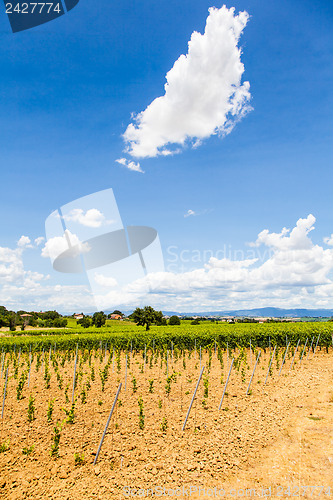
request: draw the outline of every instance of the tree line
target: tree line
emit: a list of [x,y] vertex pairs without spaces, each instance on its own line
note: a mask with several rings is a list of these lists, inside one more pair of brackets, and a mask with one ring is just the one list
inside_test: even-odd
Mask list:
[[[67,326],[68,319],[56,311],[37,312],[33,311],[28,312],[23,310],[16,311],[7,310],[5,306],[0,306],[0,327],[9,327],[10,331],[15,331],[18,325],[23,331],[27,326],[36,327],[49,327],[62,328]],[[175,315],[171,316],[168,320],[164,317],[162,311],[156,311],[152,306],[146,306],[142,308],[138,307],[128,316],[128,319],[134,322],[139,326],[143,326],[148,331],[153,323],[158,326],[173,325],[181,325],[180,318]],[[120,310],[116,310],[111,313],[107,314],[102,311],[96,312],[91,316],[82,314],[84,316],[78,320],[77,324],[85,328],[92,326],[99,328],[105,325],[106,320],[112,318],[113,315],[117,315],[124,319],[124,315]]]
[[16,331],[16,327],[19,326],[21,330],[25,330],[26,326],[39,327],[49,327],[62,328],[67,326],[67,319],[63,317],[56,311],[35,312],[33,311],[30,312],[22,310],[16,311],[8,310],[5,306],[0,306],[0,327],[9,327],[10,331]]

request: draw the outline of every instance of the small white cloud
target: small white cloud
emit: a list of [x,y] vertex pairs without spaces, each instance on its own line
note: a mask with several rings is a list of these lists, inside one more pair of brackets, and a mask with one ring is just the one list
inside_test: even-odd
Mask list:
[[129,124],[123,136],[124,140],[127,145],[126,152],[135,158],[144,158],[178,153],[189,140],[197,148],[203,140],[215,134],[222,136],[229,134],[235,125],[251,108],[248,103],[250,99],[249,82],[241,82],[244,71],[244,66],[241,61],[241,50],[238,45],[240,37],[249,19],[247,12],[241,12],[235,16],[235,9],[224,6],[220,8],[210,8],[204,34],[194,31],[188,44],[188,53],[180,56],[166,76],[165,94],[157,98]]
[[117,286],[118,284],[116,279],[112,277],[105,276],[101,274],[95,272],[94,277],[95,282],[101,286],[109,288],[113,288]]
[[144,173],[144,172],[141,168],[140,163],[135,163],[134,161],[128,160],[126,158],[122,158],[115,160],[115,161],[130,170],[142,173]]
[[39,246],[44,242],[45,238],[43,237],[37,237],[34,241],[34,243],[37,245],[35,246]]
[[63,219],[66,221],[73,221],[78,223],[87,227],[97,228],[102,226],[102,224],[110,224],[115,221],[110,220],[106,220],[104,214],[95,208],[89,209],[85,211],[79,208],[71,210],[68,214],[63,215]]
[[18,241],[17,243],[18,247],[23,248],[33,248],[30,238],[26,236],[22,235]]
[[328,237],[326,237],[323,239],[324,243],[325,243],[330,246],[333,246],[333,234],[332,234]]
[[190,216],[194,216],[197,215],[196,212],[190,209],[189,209],[185,215],[184,213],[184,216],[185,218]]
[[205,209],[199,212],[189,209],[185,215],[184,213],[184,216],[185,218],[191,216],[196,216],[205,215],[210,213],[214,210],[212,209]]

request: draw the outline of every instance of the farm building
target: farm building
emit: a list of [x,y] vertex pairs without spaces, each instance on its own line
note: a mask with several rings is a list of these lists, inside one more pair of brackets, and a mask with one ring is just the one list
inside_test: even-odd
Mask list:
[[110,317],[110,319],[119,320],[123,319],[122,318],[122,316],[118,314],[111,314]]

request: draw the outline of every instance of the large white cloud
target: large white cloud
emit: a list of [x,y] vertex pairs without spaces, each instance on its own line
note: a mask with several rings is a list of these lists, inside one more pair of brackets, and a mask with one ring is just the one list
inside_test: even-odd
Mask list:
[[44,247],[42,248],[41,255],[46,258],[49,257],[53,260],[70,248],[74,247],[77,253],[85,253],[89,252],[90,248],[88,243],[81,243],[77,235],[72,233],[67,229],[64,232],[63,236],[58,236],[48,239],[45,243]]
[[22,278],[24,274],[24,270],[22,258],[22,248],[12,249],[4,247],[0,247],[0,283],[8,282],[12,282]]
[[187,140],[191,140],[194,146],[198,146],[202,140],[214,134],[224,135],[230,133],[236,122],[240,119],[251,109],[248,104],[250,97],[249,82],[241,83],[244,67],[241,61],[241,51],[238,45],[240,36],[246,25],[249,17],[246,11],[236,15],[233,8],[227,9],[224,5],[221,9],[210,8],[204,34],[193,32],[188,45],[188,53],[180,56],[166,76],[165,94],[157,98],[142,112],[136,116],[134,123],[129,124],[124,134],[124,139],[127,144],[127,152],[134,157],[141,158],[172,154],[179,151],[179,146],[183,146]]
[[[85,310],[90,311],[94,309],[94,300],[88,287],[80,285],[72,286],[68,286],[49,284],[50,276],[38,272],[24,269],[24,253],[27,248],[31,248],[30,238],[23,236],[18,241],[17,248],[13,249],[5,247],[0,247],[0,305],[4,305],[15,310],[24,309],[37,311],[56,308],[61,311],[80,309],[84,308]],[[41,242],[45,238],[36,238]]]
[[38,272],[24,269],[23,258],[24,251],[28,248],[32,248],[30,238],[23,236],[17,241],[17,248],[13,249],[5,247],[0,247],[0,304],[9,305],[13,302],[19,309],[21,304],[19,300],[17,300],[17,295],[21,296],[25,294],[27,297],[35,291],[41,289],[41,282],[47,280],[49,277]]

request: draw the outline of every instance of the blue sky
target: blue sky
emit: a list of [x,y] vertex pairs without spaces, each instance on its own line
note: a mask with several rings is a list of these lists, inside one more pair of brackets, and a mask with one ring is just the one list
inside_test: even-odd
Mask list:
[[[188,287],[179,291],[177,277],[159,277],[154,296],[144,299],[127,291],[120,306],[150,300],[155,306],[175,310],[188,309],[207,310],[267,305],[288,306],[292,297],[294,306],[333,307],[331,277],[331,248],[322,241],[333,233],[331,192],[332,178],[332,79],[333,75],[332,44],[333,4],[327,1],[235,1],[226,3],[227,8],[235,7],[235,15],[246,10],[250,16],[239,42],[244,70],[242,82],[249,81],[252,109],[225,138],[213,135],[194,148],[188,143],[179,154],[138,159],[123,152],[125,145],[122,135],[133,120],[130,114],[143,112],[154,99],[164,94],[165,76],[180,55],[188,52],[188,43],[194,31],[204,32],[209,7],[221,8],[222,4],[203,1],[115,2],[81,0],[68,15],[28,31],[12,34],[5,13],[0,16],[1,51],[0,138],[1,182],[0,210],[3,220],[0,236],[4,271],[0,276],[0,302],[11,308],[53,308],[74,310],[80,306],[91,309],[86,277],[55,273],[49,260],[41,257],[41,246],[22,244],[16,255],[19,272],[9,273],[9,249],[14,252],[19,239],[23,234],[32,240],[44,235],[45,218],[55,209],[77,198],[108,188],[113,189],[124,225],[150,225],[158,230],[167,272],[185,273],[195,268],[201,273],[208,261],[195,259],[170,265],[170,248],[179,255],[185,249],[188,255],[215,253],[226,247],[247,256],[250,248],[246,243],[255,241],[262,230],[280,234],[283,227],[294,228],[298,220],[313,214],[317,220],[306,225],[313,246],[293,247],[304,254],[291,257],[296,275],[294,282],[268,278],[253,295],[253,278],[245,274],[236,278],[240,288],[233,289],[234,275],[216,283],[208,280],[205,290],[191,287],[191,275],[184,276]],[[132,171],[115,161],[123,157],[140,164],[144,173]],[[277,254],[282,250],[266,239],[263,244]],[[275,287],[272,295],[265,292],[272,282]],[[189,209],[196,214],[185,217]],[[298,270],[300,258],[304,265]]]

